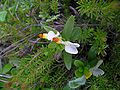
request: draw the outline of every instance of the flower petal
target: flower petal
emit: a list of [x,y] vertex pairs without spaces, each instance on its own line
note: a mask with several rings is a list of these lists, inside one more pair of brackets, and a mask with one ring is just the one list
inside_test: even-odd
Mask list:
[[79,47],[81,46],[77,43],[73,43],[73,44],[75,47]]
[[61,34],[58,32],[56,32],[58,33],[54,36],[57,37]]
[[95,67],[96,68],[98,68],[103,62],[103,60],[99,60]]
[[95,77],[101,76],[105,73],[104,72],[102,69],[96,68],[98,69],[92,68],[90,70],[93,74],[93,76],[97,76]]
[[53,38],[57,36],[56,35],[53,31],[49,31],[47,37],[47,39],[52,41]]
[[46,33],[41,34],[37,35],[41,38],[47,39],[47,35],[49,34]]
[[73,45],[65,45],[65,51],[71,54],[77,54],[78,52],[77,48]]

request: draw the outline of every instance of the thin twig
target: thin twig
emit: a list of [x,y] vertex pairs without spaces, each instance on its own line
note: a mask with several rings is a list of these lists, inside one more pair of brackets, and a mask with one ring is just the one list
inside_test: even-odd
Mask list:
[[6,55],[17,48],[24,43],[22,42],[20,43],[13,48],[7,51],[3,54],[2,53],[2,57]]
[[1,80],[0,81],[1,82],[5,83],[9,81]]
[[0,74],[0,77],[6,78],[10,79],[8,78],[12,78],[12,76],[8,75]]
[[75,15],[78,16],[79,16],[79,14],[76,9],[71,6],[69,6],[70,10],[72,10]]
[[33,57],[31,61],[33,60],[43,52],[40,52],[38,53]]
[[12,44],[0,52],[0,54],[5,53],[5,52],[11,50],[9,49],[15,48],[18,43],[21,43],[26,39],[32,36],[33,35],[30,35],[26,37]]
[[34,26],[38,26],[38,27],[43,25],[39,24],[30,24],[32,25],[27,25],[26,27],[19,31],[23,31],[29,28]]

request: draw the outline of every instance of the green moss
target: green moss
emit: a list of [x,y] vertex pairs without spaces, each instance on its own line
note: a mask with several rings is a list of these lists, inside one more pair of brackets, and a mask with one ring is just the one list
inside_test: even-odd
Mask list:
[[[81,86],[80,88],[87,88],[91,90],[119,90],[120,86],[120,69],[119,71],[120,63],[120,34],[119,36],[120,28],[120,15],[119,6],[120,2],[116,0],[114,1],[106,1],[102,0],[98,1],[92,0],[94,1],[82,0],[24,0],[2,0],[0,4],[0,47],[4,47],[4,51],[0,52],[0,57],[7,58],[11,64],[15,66],[8,72],[14,77],[11,79],[4,79],[12,82],[12,88],[17,88],[19,89],[28,88],[32,90],[34,89],[47,88],[54,88],[54,90],[61,90],[68,82],[70,80],[75,76],[75,70],[74,71],[75,66],[71,63],[71,69],[67,70],[63,61],[62,50],[64,50],[64,45],[58,45],[55,43],[51,43],[51,45],[49,40],[40,39],[36,44],[32,42],[34,42],[39,38],[37,34],[46,32],[42,26],[43,25],[53,27],[59,27],[64,25],[71,13],[76,14],[75,12],[79,12],[78,16],[75,14],[75,20],[74,27],[70,28],[70,24],[67,25],[68,31],[64,35],[63,41],[64,40],[69,37],[67,35],[70,29],[73,31],[69,35],[71,42],[77,42],[81,45],[78,49],[79,53],[76,55],[71,55],[73,59],[79,60],[82,59],[86,65],[90,68],[96,64],[97,60],[103,59],[104,63],[101,67],[105,72],[104,76],[96,77],[92,77],[87,81],[85,86]],[[59,18],[59,12],[64,16]],[[58,10],[58,4],[60,5],[61,11]],[[68,9],[70,5],[73,10]],[[80,76],[83,74],[76,72]],[[0,83],[1,87],[3,87],[3,83]]]

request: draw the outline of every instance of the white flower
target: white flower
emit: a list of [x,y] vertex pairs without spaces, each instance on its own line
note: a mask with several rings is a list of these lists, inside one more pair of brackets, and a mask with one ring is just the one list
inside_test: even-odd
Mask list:
[[65,41],[64,43],[63,41],[60,43],[65,45],[65,51],[71,54],[77,54],[78,52],[77,47],[81,46],[77,43],[73,43],[69,41]]
[[68,53],[73,54],[77,54],[78,52],[77,47],[81,46],[77,43],[73,43],[69,41],[62,41],[62,37],[59,37],[60,33],[58,31],[56,34],[52,31],[50,31],[47,33],[39,34],[39,37],[42,38],[49,39],[47,40],[53,41],[59,44],[64,44],[65,46],[65,51]]
[[54,38],[59,36],[60,34],[58,31],[56,35],[53,31],[49,31],[47,35],[47,39],[52,41],[53,39]]
[[41,38],[47,39],[51,41],[53,40],[53,38],[57,37],[61,34],[58,32],[56,34],[52,31],[50,31],[47,33],[39,34],[38,36]]
[[96,68],[91,68],[90,71],[92,72],[93,76],[97,76],[95,77],[101,76],[105,73],[104,72],[102,69]]
[[96,77],[100,76],[104,74],[104,71],[102,69],[98,68],[103,62],[103,60],[102,60],[98,61],[98,62],[95,67],[91,68],[90,71],[92,72],[93,76],[97,76]]

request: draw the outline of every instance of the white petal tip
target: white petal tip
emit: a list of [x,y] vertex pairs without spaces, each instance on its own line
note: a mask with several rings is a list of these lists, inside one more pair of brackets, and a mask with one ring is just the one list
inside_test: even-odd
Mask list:
[[74,50],[69,50],[65,48],[65,50],[67,53],[74,54],[78,54],[78,51],[77,50],[73,51]]

